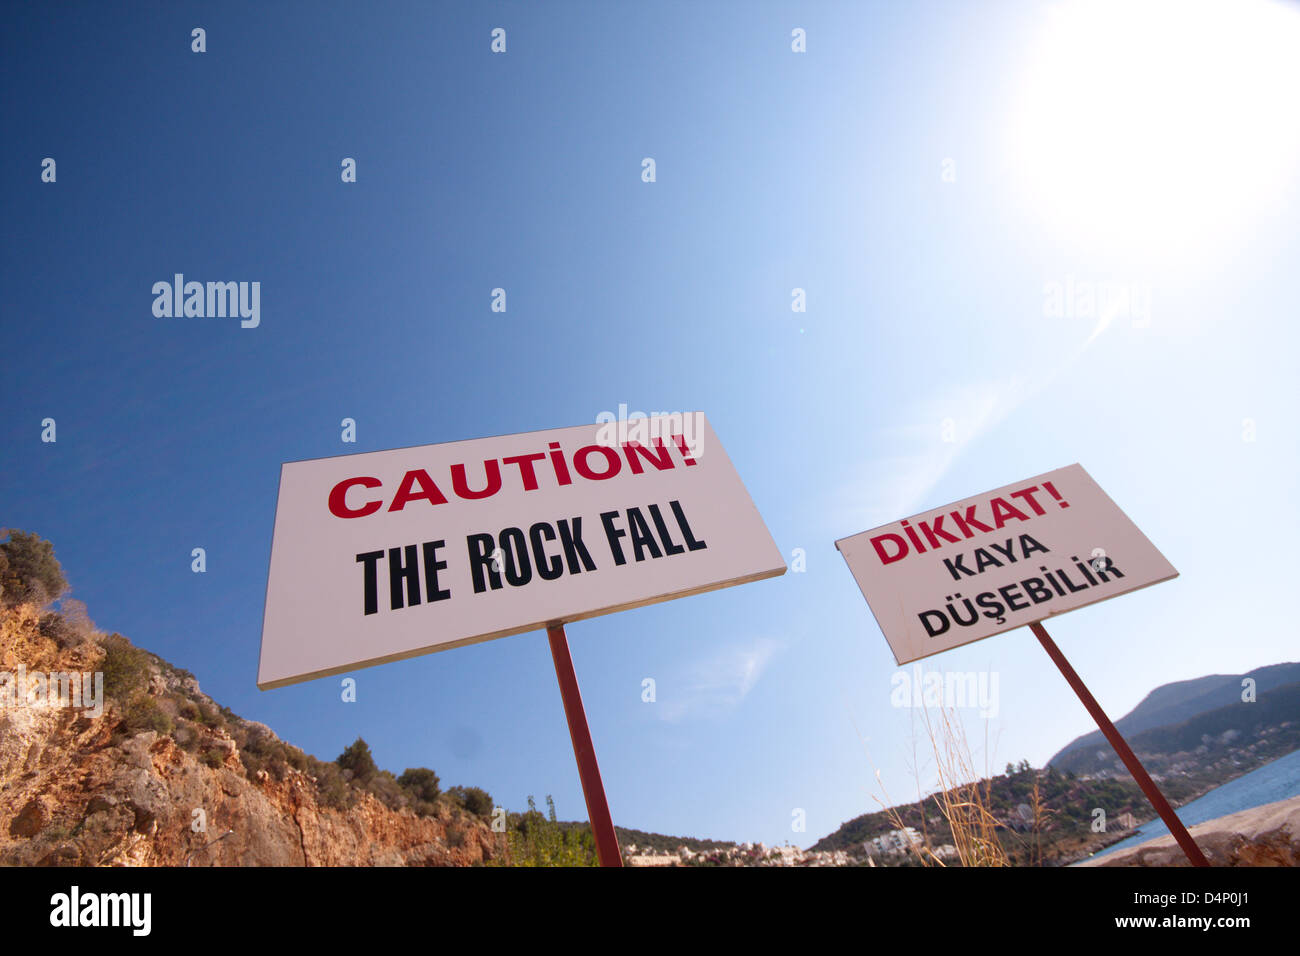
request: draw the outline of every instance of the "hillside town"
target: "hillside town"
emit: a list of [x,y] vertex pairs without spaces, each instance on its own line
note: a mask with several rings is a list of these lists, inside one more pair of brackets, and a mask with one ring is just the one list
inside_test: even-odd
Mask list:
[[[623,848],[625,865],[641,867],[687,866],[790,866],[813,867],[873,866],[897,864],[923,845],[923,838],[913,827],[907,827],[884,833],[862,844],[857,852],[846,850],[811,850],[785,844],[769,847],[762,843],[745,843],[696,851],[682,844],[670,852],[660,852],[630,844]],[[957,860],[956,848],[945,844],[926,852],[942,861]]]

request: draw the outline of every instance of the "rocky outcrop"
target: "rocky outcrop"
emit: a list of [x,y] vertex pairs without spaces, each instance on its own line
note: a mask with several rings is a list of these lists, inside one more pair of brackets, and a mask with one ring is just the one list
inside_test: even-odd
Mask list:
[[[1212,866],[1300,866],[1300,797],[1294,797],[1204,822],[1189,828],[1189,832]],[[1188,866],[1189,862],[1171,835],[1165,835],[1132,848],[1084,862],[1081,866]]]
[[[100,715],[43,700],[19,701],[0,693],[0,865],[341,866],[475,865],[504,858],[504,835],[494,833],[484,820],[446,802],[438,802],[419,815],[409,808],[392,808],[370,792],[349,786],[341,808],[323,805],[315,776],[292,765],[250,770],[260,761],[245,758],[236,737],[265,748],[278,740],[266,726],[228,715],[217,727],[176,720],[186,733],[155,729],[133,730],[122,702],[109,700]],[[0,672],[94,672],[105,659],[104,643],[97,634],[70,642],[47,636],[49,617],[28,604],[0,610]],[[136,698],[164,713],[177,705],[216,708],[191,675],[176,671],[154,658]]]

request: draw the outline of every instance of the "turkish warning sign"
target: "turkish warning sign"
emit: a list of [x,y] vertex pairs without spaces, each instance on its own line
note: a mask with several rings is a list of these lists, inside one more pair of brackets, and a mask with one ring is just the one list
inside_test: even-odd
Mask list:
[[786,564],[704,414],[671,415],[288,463],[282,466],[265,607],[258,686],[265,689],[783,574]]
[[899,665],[1176,577],[1178,572],[1081,467],[1076,464],[836,541]]

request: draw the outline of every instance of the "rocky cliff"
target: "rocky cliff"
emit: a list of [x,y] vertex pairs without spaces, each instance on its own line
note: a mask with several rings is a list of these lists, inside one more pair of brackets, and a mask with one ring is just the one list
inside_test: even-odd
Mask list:
[[[0,609],[0,864],[116,866],[308,865],[476,865],[505,857],[504,835],[493,832],[485,820],[441,796],[431,801],[409,800],[385,773],[385,786],[364,787],[333,764],[322,764],[281,742],[266,726],[238,718],[203,694],[193,676],[131,646],[121,635],[101,635],[90,626],[27,604]],[[102,708],[75,707],[33,684],[34,675],[99,673],[107,677]],[[17,694],[20,673],[27,683]]]
[[[1293,797],[1191,826],[1188,831],[1212,866],[1271,866],[1294,867],[1300,865],[1300,797]],[[1129,849],[1084,862],[1081,866],[1125,867],[1132,866],[1188,866],[1188,861],[1171,834],[1151,840]]]

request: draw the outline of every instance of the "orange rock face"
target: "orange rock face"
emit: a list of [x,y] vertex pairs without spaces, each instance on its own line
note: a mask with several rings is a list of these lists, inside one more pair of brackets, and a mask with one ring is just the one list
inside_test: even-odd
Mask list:
[[[392,810],[369,792],[354,791],[348,810],[321,806],[314,780],[301,770],[283,767],[280,779],[264,770],[248,773],[235,740],[225,729],[205,727],[196,747],[182,748],[170,734],[152,730],[130,732],[120,705],[107,700],[100,715],[47,701],[25,702],[0,693],[0,865],[162,866],[468,866],[502,859],[506,852],[504,835],[493,832],[483,819],[441,803],[434,814],[421,817],[408,809]],[[40,613],[29,605],[0,610],[0,673],[15,673],[21,664],[28,672],[94,672],[105,652],[93,638],[67,648],[41,633]],[[153,672],[142,693],[158,700],[182,692],[211,705],[192,679]]]

